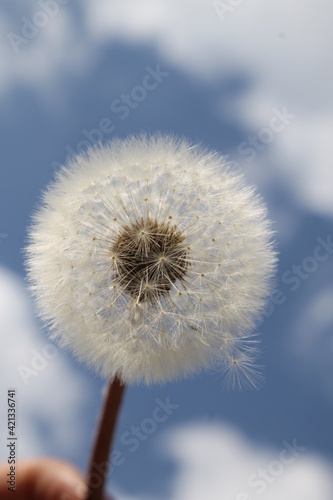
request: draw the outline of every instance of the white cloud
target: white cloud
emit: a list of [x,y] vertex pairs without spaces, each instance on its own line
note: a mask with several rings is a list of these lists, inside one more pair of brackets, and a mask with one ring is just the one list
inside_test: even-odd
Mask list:
[[[23,7],[19,0],[13,0],[18,7],[17,17],[10,16],[4,12],[0,12],[0,30],[3,40],[0,49],[0,95],[5,93],[15,84],[38,88],[41,97],[55,97],[59,91],[58,87],[59,81],[66,72],[79,73],[86,70],[93,58],[92,49],[85,38],[81,37],[73,18],[73,14],[66,5],[60,6],[55,16],[48,16],[36,1]],[[33,26],[34,16],[39,13],[44,15],[45,25],[35,28],[34,33],[30,27],[26,30],[33,34],[29,39],[24,35],[25,26]],[[26,17],[29,23],[21,18]],[[13,34],[22,38],[15,38]]]
[[[29,43],[20,45],[20,55],[16,57],[7,38],[8,30],[20,34],[23,23],[19,21],[15,30],[9,17],[2,13],[1,27],[7,43],[1,47],[7,60],[3,61],[1,75],[5,80],[4,71],[8,67],[12,78],[16,76],[29,79],[45,78],[47,73],[56,74],[58,65],[76,70],[93,58],[101,44],[113,39],[120,39],[127,43],[152,44],[162,58],[203,80],[215,78],[233,68],[251,73],[274,93],[278,93],[287,105],[290,98],[294,105],[299,102],[310,109],[321,103],[323,109],[327,110],[326,97],[331,95],[331,90],[329,74],[332,70],[330,63],[330,49],[333,39],[330,20],[332,8],[330,0],[295,0],[291,6],[289,0],[245,0],[227,14],[224,21],[220,20],[212,0],[144,0],[140,1],[100,0],[82,2],[86,33],[80,36],[75,21],[71,6],[60,6],[57,14],[49,19],[44,27],[39,28],[38,33]],[[41,9],[38,3],[34,2],[27,17],[32,20],[35,13]]]
[[[17,400],[18,448],[19,458],[52,454],[66,457],[73,457],[73,450],[80,449],[82,443],[87,437],[86,422],[81,418],[82,412],[87,410],[92,392],[92,386],[89,378],[72,367],[60,351],[52,351],[50,342],[40,334],[32,316],[31,305],[20,280],[4,268],[0,268],[0,355],[1,421],[7,422],[7,390],[15,387]],[[0,451],[2,460],[6,458],[6,451],[4,447]],[[46,357],[51,354],[52,359]]]
[[[160,53],[164,57],[184,71],[188,71],[202,79],[219,76],[225,70],[235,67],[253,72],[255,76],[265,80],[281,93],[285,91],[287,98],[293,90],[293,98],[306,97],[301,103],[311,106],[321,98],[315,91],[320,85],[330,96],[330,87],[327,81],[322,81],[322,71],[329,72],[330,43],[333,39],[329,14],[332,9],[330,0],[295,0],[292,5],[286,0],[245,0],[225,15],[225,20],[221,21],[215,9],[213,0],[144,0],[139,3],[134,0],[123,2],[119,0],[97,0],[93,3],[86,2],[86,21],[88,28],[96,40],[119,38],[125,41],[152,43]],[[309,77],[315,85],[312,94],[313,100],[308,104],[308,92],[304,94],[306,86],[298,84],[308,81]]]
[[[280,448],[267,448],[249,440],[234,428],[219,424],[193,424],[187,427],[182,427],[167,433],[159,444],[167,458],[175,460],[178,466],[172,489],[172,500],[201,500],[205,498],[212,500],[224,498],[235,500],[319,500],[331,500],[333,496],[333,479],[331,473],[332,464],[315,454],[305,449],[305,444],[297,441],[283,442]],[[289,450],[293,446],[293,452]]]
[[[333,171],[332,167],[333,149],[333,144],[331,139],[333,135],[333,113],[295,114],[294,108],[285,108],[296,116],[284,130],[275,134],[270,143],[265,145],[260,141],[260,147],[266,148],[258,154],[253,161],[248,162],[246,156],[238,155],[237,159],[246,175],[263,189],[274,189],[277,181],[282,181],[285,186],[292,194],[295,202],[303,209],[326,216],[333,216]],[[240,120],[252,129],[249,135],[256,136],[258,132],[268,124],[269,118],[272,113],[273,105],[259,118],[260,102],[252,101],[250,97],[247,104],[257,108],[252,115],[248,109],[239,115]],[[278,109],[284,109],[281,104]],[[283,205],[279,208],[284,209]]]
[[333,215],[333,170],[332,166],[333,152],[333,145],[332,141],[333,133],[333,116],[326,113],[304,118],[297,118],[295,122],[285,133],[281,135],[281,142],[280,149],[283,153],[284,160],[280,164],[280,168],[287,179],[294,186],[294,190],[300,204],[311,208],[313,211],[327,215]]

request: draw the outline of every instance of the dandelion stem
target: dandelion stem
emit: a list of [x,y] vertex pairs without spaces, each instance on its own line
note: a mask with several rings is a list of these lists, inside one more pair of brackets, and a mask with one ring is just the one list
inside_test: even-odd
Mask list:
[[108,460],[109,454],[111,448],[116,426],[118,416],[125,388],[125,386],[117,376],[109,382],[109,384],[98,428],[89,466],[87,482],[88,490],[86,500],[102,500],[104,482],[110,468]]

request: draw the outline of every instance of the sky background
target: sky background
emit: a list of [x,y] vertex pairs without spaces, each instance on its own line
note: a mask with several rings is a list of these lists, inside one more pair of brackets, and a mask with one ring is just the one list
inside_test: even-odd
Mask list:
[[[255,183],[267,204],[275,228],[279,260],[275,292],[257,329],[261,337],[265,384],[259,392],[225,392],[220,374],[209,373],[181,382],[149,387],[130,387],[126,394],[114,448],[121,453],[121,465],[114,464],[109,487],[118,500],[318,500],[333,499],[333,245],[333,169],[332,28],[333,6],[330,0],[230,0],[215,2],[208,0],[69,0],[45,1],[1,0],[0,9],[0,139],[1,162],[0,207],[0,458],[6,460],[7,388],[17,389],[18,458],[49,455],[63,458],[86,470],[104,382],[74,362],[71,356],[53,347],[35,316],[32,302],[25,288],[24,256],[22,250],[26,243],[26,228],[42,191],[69,154],[100,138],[103,142],[143,131],[175,133],[227,155],[237,171],[242,171],[250,183]],[[135,451],[120,438],[135,425],[148,429],[145,419],[151,418],[158,401],[168,400],[175,406],[171,414],[140,442]],[[138,90],[147,74],[158,71],[156,89]],[[131,95],[131,105],[120,103],[123,94]],[[264,468],[266,477],[258,478]]]

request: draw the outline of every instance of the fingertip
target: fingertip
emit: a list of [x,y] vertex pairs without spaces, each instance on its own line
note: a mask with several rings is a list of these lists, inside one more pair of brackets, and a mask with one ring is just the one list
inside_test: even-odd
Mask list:
[[33,498],[36,500],[85,500],[87,492],[87,487],[85,483],[84,478],[80,471],[73,466],[59,460],[50,459],[46,459],[42,461],[37,461],[33,464],[23,465],[23,470],[26,466],[29,468],[22,473],[29,477],[29,482],[26,482],[26,490],[27,498]]
[[[46,459],[27,460],[19,461],[17,465],[17,472],[15,496],[17,500],[83,500],[89,499],[87,487],[84,476],[77,468],[70,464],[61,460],[45,458]],[[7,491],[7,486],[4,482],[6,467],[5,463],[0,469],[2,482],[0,482],[0,496],[1,500],[5,500],[11,498],[12,494]],[[114,498],[105,494],[102,500],[114,500]]]

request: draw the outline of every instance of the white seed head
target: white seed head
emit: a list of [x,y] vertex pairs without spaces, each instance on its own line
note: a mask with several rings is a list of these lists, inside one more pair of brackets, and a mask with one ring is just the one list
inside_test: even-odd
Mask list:
[[244,381],[253,386],[256,370],[253,365],[257,351],[249,341],[249,335],[270,293],[276,258],[272,245],[272,233],[263,204],[252,188],[245,186],[242,176],[232,173],[223,157],[169,136],[141,136],[112,142],[94,149],[71,160],[44,194],[42,206],[35,215],[29,233],[28,272],[40,316],[48,323],[52,337],[105,377],[119,376],[127,383],[143,380],[147,383],[167,381],[211,366],[220,365],[233,386]]

